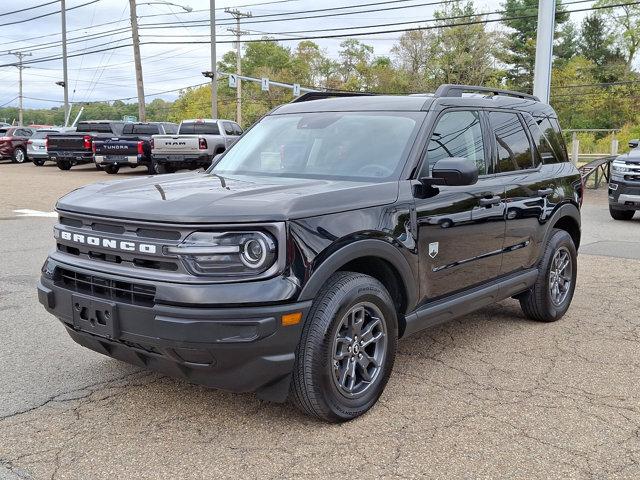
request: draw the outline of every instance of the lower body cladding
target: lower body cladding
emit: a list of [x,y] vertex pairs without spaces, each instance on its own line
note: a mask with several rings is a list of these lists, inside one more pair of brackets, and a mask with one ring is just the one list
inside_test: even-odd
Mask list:
[[[114,280],[95,272],[74,271],[70,282],[67,266],[49,260],[38,285],[38,298],[45,308],[62,322],[71,338],[80,345],[122,361],[210,387],[237,392],[256,392],[260,398],[272,401],[286,401],[295,357],[295,350],[300,338],[303,322],[311,304],[307,302],[255,307],[216,307],[179,304],[174,305],[159,303],[153,297],[155,290],[152,284],[135,284],[136,280],[123,277]],[[192,286],[183,283],[171,286],[183,290],[182,296],[187,304]],[[298,321],[291,325],[283,325],[282,316],[288,314],[297,314]]]
[[640,181],[630,182],[612,180],[609,185],[608,195],[610,208],[616,210],[640,210]]

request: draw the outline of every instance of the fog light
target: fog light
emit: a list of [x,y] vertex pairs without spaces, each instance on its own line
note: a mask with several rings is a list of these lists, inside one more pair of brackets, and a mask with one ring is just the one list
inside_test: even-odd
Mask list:
[[286,314],[281,316],[281,322],[282,326],[291,326],[296,325],[301,322],[302,316],[302,312],[294,312],[296,313],[292,313]]

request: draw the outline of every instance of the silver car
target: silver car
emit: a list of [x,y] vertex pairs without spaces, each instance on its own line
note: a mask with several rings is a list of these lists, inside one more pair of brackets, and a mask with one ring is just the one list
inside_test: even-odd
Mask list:
[[55,133],[60,133],[64,131],[70,131],[70,129],[50,129],[41,129],[36,131],[32,136],[27,143],[27,157],[37,166],[43,166],[47,160],[49,160],[46,143],[46,138],[48,134]]

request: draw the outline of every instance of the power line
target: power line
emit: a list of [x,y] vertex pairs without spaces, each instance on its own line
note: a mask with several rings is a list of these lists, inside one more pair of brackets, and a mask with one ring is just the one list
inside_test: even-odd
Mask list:
[[[59,10],[57,11],[43,14],[25,19],[0,24],[0,27],[12,25],[20,24],[31,21],[50,16],[58,14],[62,12]],[[66,11],[74,10],[89,5],[96,3],[103,0],[91,0],[91,1],[72,7],[66,9]]]
[[21,12],[28,11],[46,6],[53,4],[59,3],[59,0],[53,0],[48,2],[24,8],[17,10],[6,12],[0,13],[0,17],[6,16]]

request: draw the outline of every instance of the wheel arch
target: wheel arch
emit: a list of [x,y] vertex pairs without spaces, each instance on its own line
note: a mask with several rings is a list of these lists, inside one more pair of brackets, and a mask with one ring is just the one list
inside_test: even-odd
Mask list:
[[367,239],[354,242],[330,254],[315,270],[304,286],[299,298],[302,301],[314,299],[329,277],[339,271],[351,271],[365,274],[375,278],[383,284],[393,299],[398,316],[399,328],[399,337],[404,333],[405,325],[405,315],[415,307],[418,292],[417,283],[409,263],[397,247],[383,240]]
[[580,212],[577,206],[571,203],[568,203],[563,205],[556,211],[548,224],[547,230],[545,234],[545,244],[549,238],[553,229],[560,229],[566,231],[572,238],[577,249],[579,248],[581,239],[581,221]]

